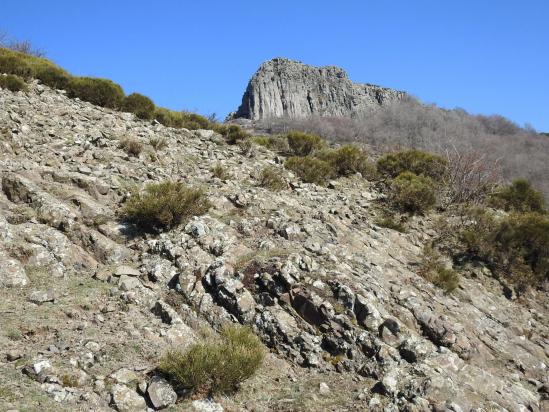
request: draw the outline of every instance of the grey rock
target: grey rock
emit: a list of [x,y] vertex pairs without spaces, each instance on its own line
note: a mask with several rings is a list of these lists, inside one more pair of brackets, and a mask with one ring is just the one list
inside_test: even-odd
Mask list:
[[241,105],[232,118],[244,118],[256,120],[280,117],[302,118],[315,115],[320,116],[332,116],[355,117],[366,115],[373,109],[404,98],[406,93],[374,85],[353,83],[342,69],[334,66],[320,67],[314,67],[299,62],[281,58],[276,58],[262,64],[258,70],[251,79],[243,96]]
[[0,287],[13,287],[24,286],[28,284],[29,280],[27,276],[23,267],[18,260],[9,257],[7,254],[0,250]]
[[223,412],[224,408],[219,404],[213,401],[205,399],[201,400],[194,400],[192,403],[193,410],[196,412]]
[[153,406],[157,409],[162,409],[167,407],[175,403],[177,399],[177,394],[169,383],[164,379],[156,376],[152,378],[147,390],[147,394]]
[[117,384],[112,387],[112,402],[116,408],[120,412],[136,412],[147,411],[147,406],[144,398],[137,393],[136,391],[131,389],[124,385]]
[[34,291],[30,294],[29,299],[32,303],[39,304],[45,303],[48,302],[53,302],[55,299],[55,295],[53,291],[49,290],[50,291]]

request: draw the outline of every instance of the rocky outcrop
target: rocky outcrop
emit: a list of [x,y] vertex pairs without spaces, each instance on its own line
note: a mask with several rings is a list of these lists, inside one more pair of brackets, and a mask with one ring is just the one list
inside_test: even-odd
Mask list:
[[[548,410],[547,292],[540,292],[519,302],[506,298],[486,267],[461,267],[460,288],[449,296],[415,273],[424,245],[432,242],[438,216],[411,217],[407,234],[376,226],[383,191],[359,176],[344,177],[328,187],[302,183],[281,166],[280,155],[254,145],[253,157],[245,157],[237,145],[226,145],[214,132],[175,130],[68,98],[64,94],[32,82],[28,93],[0,92],[0,272],[0,410],[92,411],[170,409],[181,391],[154,371],[160,355],[174,346],[183,349],[217,332],[226,322],[239,322],[252,328],[270,350],[265,364],[237,396],[222,397],[223,406],[209,400],[182,401],[180,410],[268,410],[395,411]],[[209,212],[163,234],[136,236],[130,225],[116,218],[130,188],[177,177],[190,185],[204,187],[212,206]],[[277,193],[258,186],[258,170],[275,166],[290,185]],[[147,147],[139,157],[127,156],[118,141],[129,134]],[[223,180],[213,176],[210,165],[218,163],[230,170],[233,178]],[[167,146],[154,154],[150,139],[164,138]]]
[[329,117],[334,116],[355,118],[367,115],[371,110],[405,97],[407,93],[374,85],[353,83],[343,69],[334,66],[318,67],[311,66],[284,58],[276,58],[262,64],[258,70],[251,79],[243,96],[241,105],[231,117],[257,120],[280,117],[301,118],[311,116],[318,116]]

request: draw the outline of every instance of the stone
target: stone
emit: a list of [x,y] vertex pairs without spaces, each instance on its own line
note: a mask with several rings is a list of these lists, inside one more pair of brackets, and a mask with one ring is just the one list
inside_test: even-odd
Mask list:
[[140,272],[136,269],[129,266],[123,265],[117,267],[113,273],[116,276],[120,277],[126,275],[124,276],[138,277],[140,276]]
[[329,386],[324,382],[321,382],[319,385],[319,393],[324,396],[327,396],[331,394],[331,390]]
[[113,386],[111,393],[112,393],[112,402],[116,408],[120,412],[147,412],[147,406],[144,398],[137,393],[136,391],[131,389],[124,385],[118,384]]
[[147,389],[147,394],[152,405],[157,409],[162,409],[167,407],[175,403],[177,399],[177,394],[169,383],[163,378],[156,376],[151,379],[151,381]]
[[26,286],[29,282],[28,278],[23,267],[18,260],[9,257],[7,254],[0,250],[0,287],[13,287]]
[[119,279],[118,284],[119,288],[123,291],[130,291],[137,288],[141,286],[141,283],[139,279],[135,277],[126,275],[122,275]]
[[276,58],[263,63],[250,80],[242,99],[242,103],[232,118],[243,118],[257,120],[281,117],[302,118],[312,116],[339,117],[358,117],[368,114],[374,109],[405,98],[407,94],[403,92],[368,84],[357,84],[348,79],[346,72],[340,68],[332,66],[320,67],[314,67],[295,61],[283,58]]
[[53,291],[49,290],[50,291],[34,291],[30,294],[29,299],[30,302],[37,304],[42,304],[48,302],[54,302],[55,300],[55,295]]
[[193,410],[196,412],[223,412],[224,408],[219,404],[211,400],[203,399],[201,400],[194,400],[192,403]]
[[117,371],[113,373],[109,376],[114,382],[122,384],[127,384],[138,381],[138,375],[133,371],[129,369],[125,368],[122,368]]

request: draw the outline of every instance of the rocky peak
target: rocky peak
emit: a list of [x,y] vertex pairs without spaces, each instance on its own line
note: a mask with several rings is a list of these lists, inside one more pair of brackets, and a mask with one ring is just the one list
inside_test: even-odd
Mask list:
[[242,103],[232,118],[245,118],[256,120],[278,117],[304,118],[312,115],[323,116],[339,116],[356,118],[365,115],[374,109],[390,102],[404,98],[407,93],[374,85],[353,83],[348,77],[344,70],[335,66],[316,67],[279,57],[263,63],[258,70],[252,77],[242,98]]

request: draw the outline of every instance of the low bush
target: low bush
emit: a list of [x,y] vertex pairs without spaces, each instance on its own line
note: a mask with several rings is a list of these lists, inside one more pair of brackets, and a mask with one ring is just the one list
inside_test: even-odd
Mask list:
[[16,75],[25,79],[31,78],[33,74],[33,70],[31,66],[28,61],[29,60],[27,56],[23,54],[3,48],[0,48],[0,73]]
[[452,269],[446,267],[442,261],[441,255],[431,246],[427,246],[424,248],[421,265],[418,274],[438,287],[442,289],[447,293],[452,293],[459,285],[459,275]]
[[223,136],[229,144],[236,144],[251,137],[249,133],[240,128],[238,125],[222,125],[216,127],[215,130]]
[[435,205],[436,201],[436,195],[433,182],[430,178],[422,176],[418,176],[410,172],[404,172],[392,181],[390,197],[395,206],[404,211],[412,213],[423,213]]
[[447,161],[443,158],[437,155],[417,150],[408,150],[384,155],[378,160],[377,165],[378,171],[383,175],[393,178],[404,172],[411,172],[419,176],[423,176],[428,177],[434,180],[439,180],[445,175],[447,166]]
[[465,246],[468,253],[479,258],[488,263],[492,270],[514,283],[521,289],[530,286],[538,286],[549,278],[549,218],[545,215],[533,212],[525,213],[515,213],[502,217],[496,217],[484,210],[476,209],[469,213],[471,224],[460,233],[460,238]]
[[168,141],[167,139],[162,137],[158,138],[152,137],[154,138],[150,138],[149,143],[156,151],[161,150],[164,148],[168,147]]
[[26,83],[20,77],[13,75],[0,75],[0,88],[9,90],[13,92],[22,91],[26,91],[28,88]]
[[259,185],[268,189],[272,191],[278,191],[286,189],[287,185],[286,181],[278,169],[272,166],[268,166],[263,169],[260,174],[259,179]]
[[165,181],[161,183],[154,183],[146,185],[143,191],[135,191],[125,203],[121,213],[122,217],[136,224],[146,231],[155,231],[172,228],[180,224],[191,216],[204,214],[211,206],[204,193],[200,190],[189,188],[178,182]]
[[120,141],[119,147],[125,151],[128,155],[136,157],[140,157],[139,156],[143,149],[143,146],[137,139],[133,138],[124,138],[124,139]]
[[241,383],[253,375],[262,365],[265,354],[264,346],[249,328],[238,326],[226,326],[221,332],[219,340],[210,339],[203,343],[195,344],[185,351],[175,350],[168,351],[161,359],[159,369],[174,379],[182,388],[196,392],[212,394],[220,393],[225,394],[236,391]]
[[509,186],[500,190],[493,195],[491,200],[491,204],[496,207],[509,211],[522,212],[532,212],[545,213],[545,200],[542,193],[534,189],[530,183],[525,179],[517,179]]
[[106,79],[86,77],[72,77],[68,83],[67,90],[69,97],[78,98],[96,105],[113,109],[119,109],[124,99],[124,93],[122,89],[118,84]]
[[398,232],[402,233],[406,233],[406,228],[402,222],[396,221],[393,217],[389,216],[388,216],[375,220],[375,222],[374,223],[379,226],[398,231]]
[[326,184],[328,180],[335,176],[335,172],[332,166],[326,161],[310,156],[304,157],[294,156],[287,159],[284,164],[287,169],[292,171],[306,183],[314,183],[320,185]]
[[145,96],[138,93],[133,93],[124,98],[122,105],[122,110],[127,112],[134,113],[139,119],[149,120],[153,119],[155,111],[155,106],[152,100]]
[[313,151],[318,150],[324,147],[324,140],[320,136],[316,135],[308,134],[301,132],[291,132],[286,135],[291,155],[298,156],[306,156],[312,153]]
[[184,128],[189,130],[208,129],[212,130],[216,128],[215,124],[205,117],[195,113],[185,112],[179,112],[163,108],[157,108],[154,113],[154,119],[165,126],[176,128]]
[[372,178],[375,176],[376,172],[375,166],[369,161],[367,155],[358,147],[350,145],[345,145],[335,149],[325,149],[315,152],[314,156],[331,164],[337,175],[342,176],[347,176],[356,173],[361,173],[363,177]]
[[212,167],[211,171],[214,177],[216,177],[222,180],[228,180],[231,176],[227,169],[220,163],[218,163],[213,167]]

